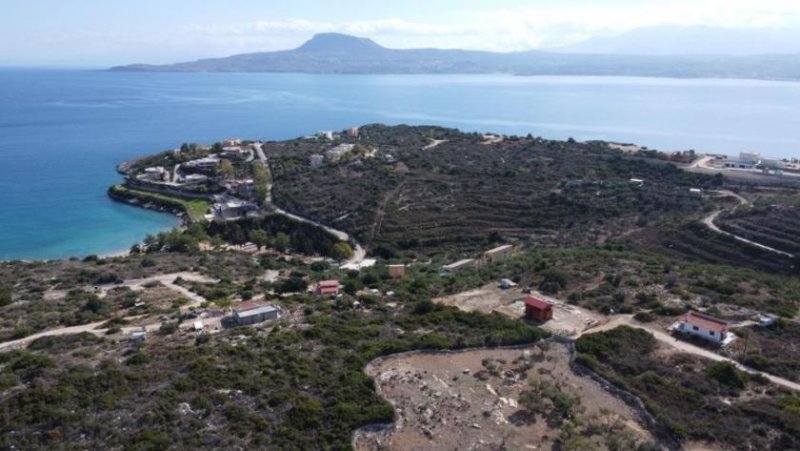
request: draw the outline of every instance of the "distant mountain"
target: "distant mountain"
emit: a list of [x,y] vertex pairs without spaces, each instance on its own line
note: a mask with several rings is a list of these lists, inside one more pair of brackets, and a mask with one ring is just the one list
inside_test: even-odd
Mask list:
[[361,74],[379,74],[506,73],[522,75],[590,75],[692,78],[736,78],[800,80],[800,53],[793,55],[715,56],[697,55],[666,56],[660,55],[626,55],[531,51],[504,53],[478,51],[435,49],[391,49],[383,47],[369,39],[333,33],[317,35],[296,49],[282,51],[253,53],[164,65],[137,64],[111,68],[115,71],[202,72],[279,72]]
[[738,56],[766,54],[800,54],[800,29],[788,28],[781,29],[727,28],[700,26],[683,27],[679,26],[657,26],[637,29],[619,35],[604,37],[595,37],[573,45],[548,49],[556,52],[573,53],[632,55],[719,55]]

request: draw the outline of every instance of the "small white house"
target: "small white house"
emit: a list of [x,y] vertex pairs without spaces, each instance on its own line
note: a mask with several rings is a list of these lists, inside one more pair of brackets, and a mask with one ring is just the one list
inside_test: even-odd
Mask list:
[[318,168],[324,165],[324,156],[320,154],[312,154],[309,158],[309,162],[311,167],[314,168]]
[[352,151],[355,146],[354,144],[343,143],[332,148],[326,151],[325,154],[326,159],[332,162],[337,162],[350,152]]
[[721,346],[726,346],[735,340],[737,336],[729,331],[729,322],[708,315],[693,311],[689,311],[680,318],[670,329],[677,332],[701,338]]
[[776,323],[776,317],[772,315],[764,314],[760,314],[757,318],[760,327],[767,327],[771,326]]
[[517,286],[517,284],[511,280],[506,278],[502,278],[500,282],[500,287],[503,289],[509,289]]

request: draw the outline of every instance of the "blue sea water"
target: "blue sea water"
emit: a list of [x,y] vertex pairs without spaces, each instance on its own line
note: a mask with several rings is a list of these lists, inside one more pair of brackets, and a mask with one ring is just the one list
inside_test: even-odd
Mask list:
[[285,139],[324,130],[336,130],[367,123],[435,124],[473,131],[539,135],[548,138],[602,139],[636,143],[664,150],[691,149],[732,154],[751,149],[776,157],[800,156],[800,83],[729,80],[681,80],[587,77],[519,77],[498,75],[370,76],[275,74],[241,74],[121,73],[94,71],[24,70],[0,69],[0,259],[38,259],[101,254],[127,249],[146,234],[174,226],[174,217],[111,202],[105,194],[108,186],[120,180],[113,167],[122,160],[178,146],[183,141],[212,142],[229,137],[256,139]]

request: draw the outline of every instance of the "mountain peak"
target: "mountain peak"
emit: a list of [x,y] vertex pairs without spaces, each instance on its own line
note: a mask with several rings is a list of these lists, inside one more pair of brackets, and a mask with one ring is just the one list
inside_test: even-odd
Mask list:
[[368,38],[362,38],[344,34],[336,33],[321,33],[315,35],[298,48],[296,51],[322,53],[343,53],[372,52],[385,49],[384,48]]

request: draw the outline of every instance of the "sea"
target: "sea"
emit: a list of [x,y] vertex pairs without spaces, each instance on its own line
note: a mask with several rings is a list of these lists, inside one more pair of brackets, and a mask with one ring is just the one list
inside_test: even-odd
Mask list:
[[173,216],[115,203],[106,196],[107,187],[122,180],[114,165],[129,158],[177,147],[183,142],[211,143],[226,138],[277,140],[372,123],[397,124],[432,124],[472,131],[539,136],[552,139],[603,140],[638,144],[661,150],[688,150],[736,155],[741,151],[755,150],[772,157],[800,157],[800,83],[740,80],[689,80],[607,77],[528,77],[505,75],[325,75],[222,73],[132,73],[89,70],[0,69],[0,260],[68,258],[124,252],[149,233],[156,233],[178,225]]

